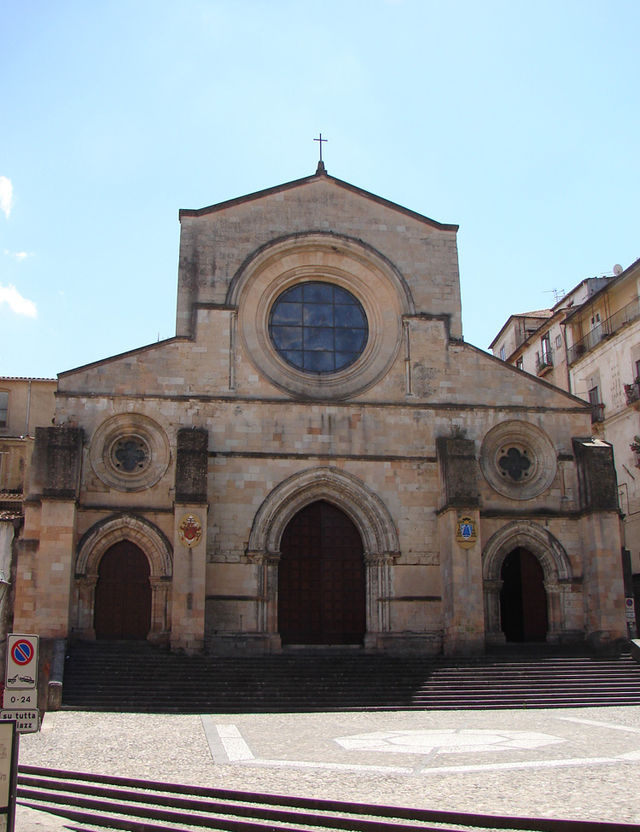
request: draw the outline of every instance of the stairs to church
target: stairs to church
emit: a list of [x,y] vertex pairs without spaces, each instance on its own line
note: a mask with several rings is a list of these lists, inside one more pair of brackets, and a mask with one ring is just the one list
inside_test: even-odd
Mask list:
[[473,659],[455,659],[383,656],[352,652],[284,654],[255,657],[215,657],[175,655],[145,643],[127,642],[73,643],[65,664],[63,708],[74,710],[117,711],[168,713],[219,713],[304,712],[341,710],[448,709],[485,709],[640,705],[640,665],[625,653],[620,658],[600,659],[577,653],[499,654]]

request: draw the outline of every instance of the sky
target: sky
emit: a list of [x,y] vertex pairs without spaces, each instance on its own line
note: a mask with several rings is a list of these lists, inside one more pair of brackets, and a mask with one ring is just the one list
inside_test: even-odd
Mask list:
[[321,0],[0,0],[0,376],[55,377],[57,373],[174,335],[179,235],[178,210],[199,208],[313,174],[317,166],[319,132],[324,136],[323,157],[329,174],[438,221],[457,224],[465,340],[485,350],[510,314],[547,307],[586,277],[611,274],[616,263],[625,268],[640,256],[638,224],[640,106],[637,43],[640,3],[631,0]]

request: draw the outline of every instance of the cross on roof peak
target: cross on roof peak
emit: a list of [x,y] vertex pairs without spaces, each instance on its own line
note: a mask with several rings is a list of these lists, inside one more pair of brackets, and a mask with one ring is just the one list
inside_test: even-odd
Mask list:
[[314,138],[314,141],[319,142],[319,160],[316,172],[316,174],[322,173],[326,173],[326,171],[322,157],[322,143],[328,141],[327,139],[323,139],[321,133],[319,133],[319,138]]

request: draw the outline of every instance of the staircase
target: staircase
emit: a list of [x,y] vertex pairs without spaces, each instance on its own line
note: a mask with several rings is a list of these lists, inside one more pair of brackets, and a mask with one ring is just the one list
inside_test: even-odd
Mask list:
[[239,713],[414,709],[418,710],[528,708],[627,705],[640,705],[640,665],[627,655],[611,659],[596,659],[583,654],[494,655],[473,659],[446,660],[442,658],[399,657],[349,652],[241,657],[215,657],[175,655],[145,643],[129,642],[73,643],[66,658],[62,707],[69,710],[120,711],[167,713]]
[[330,800],[234,791],[76,772],[21,766],[18,775],[17,799],[20,804],[66,819],[68,828],[88,832],[104,827],[125,832],[193,832],[204,829],[232,832],[306,832],[310,830],[332,830],[336,832],[477,832],[481,830],[520,830],[524,832],[637,832],[639,826],[624,823],[579,821],[544,818],[528,818],[464,813],[439,810],[363,804]]

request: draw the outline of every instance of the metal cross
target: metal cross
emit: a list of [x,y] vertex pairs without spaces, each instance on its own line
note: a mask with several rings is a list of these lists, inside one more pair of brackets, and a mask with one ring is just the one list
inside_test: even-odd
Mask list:
[[315,141],[319,142],[320,154],[319,161],[322,162],[322,143],[328,141],[327,139],[323,139],[321,133],[319,133],[319,138],[314,138],[314,142]]

